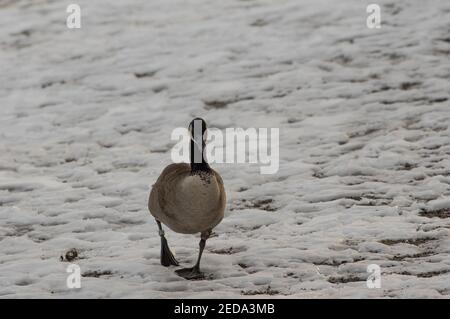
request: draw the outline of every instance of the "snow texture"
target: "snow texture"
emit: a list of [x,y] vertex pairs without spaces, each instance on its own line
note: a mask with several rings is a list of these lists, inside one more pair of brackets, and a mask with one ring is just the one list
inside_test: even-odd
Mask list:
[[[262,297],[317,298],[448,298],[450,294],[450,60],[450,1],[380,0],[382,27],[374,30],[366,27],[368,1],[281,0],[277,1],[235,0],[228,1],[190,0],[77,1],[82,11],[82,29],[67,29],[67,1],[45,0],[0,0],[0,298],[203,298]],[[194,116],[203,116],[211,127],[278,127],[280,131],[280,171],[273,175],[260,175],[258,164],[214,165],[223,177],[228,197],[226,216],[207,243],[202,263],[207,279],[189,282],[159,264],[160,241],[156,226],[147,209],[148,191],[164,167],[171,162],[171,131],[177,127],[186,127]],[[166,232],[169,244],[183,267],[195,263],[199,237]],[[72,262],[82,267],[82,289],[66,288],[68,261],[59,258],[73,247],[79,253]],[[378,264],[382,271],[382,288],[367,289],[367,265]]]

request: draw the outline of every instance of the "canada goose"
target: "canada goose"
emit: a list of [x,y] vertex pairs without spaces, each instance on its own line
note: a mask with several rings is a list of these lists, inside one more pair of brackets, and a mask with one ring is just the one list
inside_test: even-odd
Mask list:
[[226,201],[226,195],[222,179],[218,173],[210,167],[205,156],[204,151],[206,144],[206,122],[200,118],[196,118],[189,124],[190,140],[190,164],[182,163],[170,164],[164,169],[151,190],[148,205],[150,212],[154,217],[158,226],[161,239],[161,264],[166,267],[172,265],[178,266],[178,262],[170,251],[161,223],[178,233],[187,234],[201,233],[201,237],[197,262],[193,267],[180,269],[175,272],[186,279],[198,279],[204,277],[200,270],[200,261],[206,242],[210,235],[213,228],[223,219]]

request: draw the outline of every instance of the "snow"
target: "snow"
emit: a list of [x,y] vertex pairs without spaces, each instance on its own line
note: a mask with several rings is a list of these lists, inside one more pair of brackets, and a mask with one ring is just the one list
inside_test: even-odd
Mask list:
[[[77,1],[82,11],[82,29],[69,31],[65,24],[67,3],[54,0],[24,1],[0,1],[0,226],[0,298],[231,298],[235,297],[344,298],[448,298],[450,293],[450,85],[450,2],[439,0],[430,3],[418,0],[380,1],[382,29],[366,28],[366,1],[283,0],[277,1],[236,0],[220,2],[210,0],[168,1]],[[228,195],[226,216],[207,243],[202,265],[208,279],[189,282],[159,264],[159,238],[156,225],[147,210],[147,197],[152,184],[170,160],[172,129],[186,126],[195,115],[205,118],[210,126],[223,130],[228,127],[280,128],[280,170],[274,175],[261,175],[257,164],[213,164],[222,175]],[[196,260],[199,237],[167,232],[169,244],[184,267]],[[82,289],[68,289],[66,267],[72,262],[82,267]],[[378,264],[382,271],[382,288],[367,289],[367,265]],[[71,262],[59,259],[71,248],[77,249],[79,257]]]

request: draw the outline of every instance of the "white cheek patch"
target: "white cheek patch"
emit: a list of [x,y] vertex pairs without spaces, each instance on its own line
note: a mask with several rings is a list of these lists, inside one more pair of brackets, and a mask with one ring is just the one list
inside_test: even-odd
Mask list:
[[[193,141],[199,144],[200,141],[196,138],[202,136],[202,140],[205,142],[207,138],[207,127],[205,122],[205,131],[202,135],[203,127],[203,122],[200,120],[193,120],[194,123],[189,125],[189,132],[192,140],[192,135],[194,137]],[[193,128],[191,127],[194,126]]]

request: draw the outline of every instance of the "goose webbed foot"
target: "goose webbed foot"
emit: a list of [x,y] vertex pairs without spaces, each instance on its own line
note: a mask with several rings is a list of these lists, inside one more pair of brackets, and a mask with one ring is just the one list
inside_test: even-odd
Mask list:
[[175,271],[179,276],[184,278],[188,280],[195,280],[204,279],[205,277],[204,273],[200,271],[199,267],[194,266],[194,267],[180,269]]
[[161,236],[161,265],[167,267],[172,265],[177,266],[179,265],[178,261],[175,258],[169,248],[166,238],[163,236]]
[[159,230],[159,234],[161,238],[161,256],[160,261],[163,266],[167,267],[172,265],[177,266],[180,264],[178,262],[175,258],[169,248],[167,240],[166,240],[164,231],[161,224],[158,220],[156,220]]
[[184,278],[189,280],[204,279],[205,277],[204,272],[203,274],[200,270],[200,262],[207,238],[211,235],[211,230],[207,230],[207,231],[201,233],[201,239],[199,245],[199,253],[197,261],[194,267],[180,269],[175,271],[178,275]]

